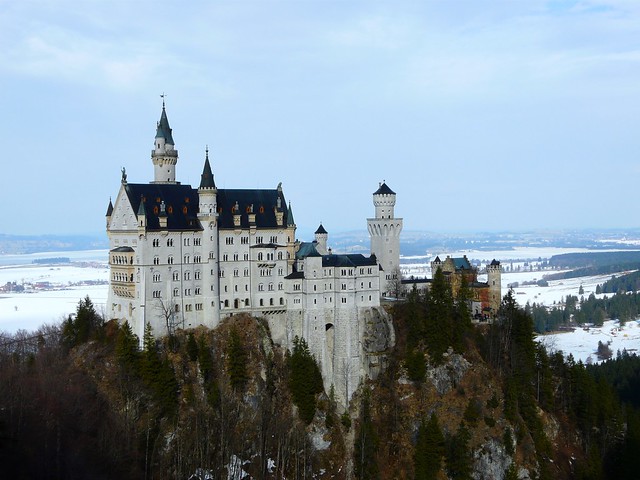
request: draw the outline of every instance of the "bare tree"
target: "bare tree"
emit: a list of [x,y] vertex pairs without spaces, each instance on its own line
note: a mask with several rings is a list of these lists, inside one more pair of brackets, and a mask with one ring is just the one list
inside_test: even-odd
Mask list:
[[158,303],[155,305],[164,321],[167,331],[168,337],[173,338],[177,329],[184,327],[184,319],[180,311],[177,310],[176,305],[174,305],[174,299],[172,296],[166,303],[162,298],[158,298]]
[[402,297],[403,295],[402,274],[400,268],[396,266],[391,272],[390,280],[389,278],[386,283],[386,287],[387,295],[397,299]]

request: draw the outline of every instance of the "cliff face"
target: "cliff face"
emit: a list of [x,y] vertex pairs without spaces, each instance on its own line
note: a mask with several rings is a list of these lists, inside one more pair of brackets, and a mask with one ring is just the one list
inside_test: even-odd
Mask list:
[[[373,311],[363,320],[362,369],[366,375],[345,412],[330,389],[319,394],[306,344],[299,344],[290,353],[273,343],[267,322],[246,316],[234,316],[214,330],[200,329],[178,333],[174,338],[156,342],[146,337],[144,352],[129,348],[127,329],[111,322],[95,330],[91,340],[64,349],[59,333],[53,332],[21,353],[1,351],[0,430],[6,446],[3,460],[8,472],[23,478],[275,478],[472,478],[477,479],[574,478],[575,466],[585,459],[583,439],[567,418],[558,418],[536,401],[532,415],[541,427],[522,408],[525,398],[512,399],[515,390],[505,387],[506,377],[484,359],[478,346],[491,336],[491,332],[468,331],[461,353],[448,349],[437,362],[419,342],[408,361],[408,332],[401,314],[394,318],[395,329],[385,313]],[[422,476],[433,467],[435,476]]]

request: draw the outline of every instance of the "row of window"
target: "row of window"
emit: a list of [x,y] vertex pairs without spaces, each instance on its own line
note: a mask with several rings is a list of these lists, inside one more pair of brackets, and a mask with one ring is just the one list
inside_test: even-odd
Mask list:
[[[186,254],[183,258],[183,264],[196,263],[202,263],[202,259],[201,255],[193,255],[193,262],[191,262],[191,256]],[[171,254],[167,259],[167,264],[172,265],[174,264],[174,258]],[[155,265],[160,265],[160,256],[154,256],[153,263]],[[213,252],[210,252],[209,258],[213,258]],[[133,259],[131,259],[131,263],[133,263]]]
[[[267,253],[265,256],[262,251],[258,253],[257,258],[258,261],[274,261],[277,257],[277,260],[289,259],[290,257],[289,252],[284,253],[280,251],[276,254],[272,253]],[[235,253],[231,256],[228,254],[222,254],[222,261],[227,262],[231,257],[235,261],[239,261],[239,253]],[[249,254],[244,252],[243,257],[243,261],[249,261]]]
[[[183,241],[183,245],[186,246],[190,246],[191,244],[191,238],[184,238]],[[152,242],[152,246],[155,247],[159,247],[160,245],[160,239],[153,239]],[[166,244],[168,247],[172,247],[174,244],[174,239],[171,238],[167,239]],[[194,238],[193,241],[193,245],[196,246],[200,246],[201,244],[201,239],[199,238]]]
[[133,274],[119,273],[113,273],[112,276],[112,280],[116,282],[133,282]]
[[[245,300],[239,299],[233,299],[233,308],[250,307],[250,302],[249,298],[243,299]],[[268,298],[268,306],[275,306],[276,304],[274,298]],[[228,299],[223,301],[224,308],[230,308],[230,302]],[[259,299],[259,307],[267,306],[266,305],[265,299]],[[278,305],[285,305],[285,299],[281,296],[278,301]]]
[[133,264],[133,256],[127,257],[128,256],[118,255],[112,255],[111,259],[111,263],[114,264],[122,264],[126,265],[129,264]]
[[[269,277],[273,275],[273,269],[269,268],[264,268],[259,271],[261,277]],[[243,272],[243,277],[250,277],[250,272],[249,268],[245,268]],[[225,269],[220,269],[218,273],[219,278],[225,278]],[[278,268],[277,273],[278,271],[278,276],[284,276],[285,272],[284,268]],[[239,277],[239,269],[233,269],[233,277]],[[213,270],[212,273],[213,275]]]
[[[278,235],[271,235],[268,243],[277,244],[278,242]],[[240,239],[242,245],[246,245],[250,244],[248,236],[241,236]],[[234,245],[234,237],[225,237],[225,245]],[[257,245],[263,243],[263,236],[255,236],[255,244]]]
[[[263,283],[259,283],[258,286],[258,291],[265,291],[265,286]],[[268,291],[274,291],[274,284],[270,282],[267,286]],[[284,290],[284,284],[279,282],[278,286],[278,290],[280,291]],[[229,292],[229,286],[225,284],[224,288],[224,292],[227,293]],[[239,286],[234,284],[233,289],[234,287],[234,292],[238,292],[239,290]],[[245,292],[249,292],[249,285],[245,284],[244,288]]]
[[[154,290],[152,293],[153,298],[162,298],[162,291],[160,290]],[[184,290],[184,296],[191,296],[192,294],[192,288],[188,288]],[[180,289],[174,287],[173,292],[173,297],[178,297],[180,294]],[[194,293],[196,296],[201,295],[201,288],[197,286],[194,290]]]

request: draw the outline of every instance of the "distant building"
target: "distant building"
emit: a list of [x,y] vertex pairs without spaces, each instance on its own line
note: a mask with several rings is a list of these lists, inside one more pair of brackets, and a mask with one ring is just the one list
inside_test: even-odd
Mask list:
[[[486,268],[487,282],[478,282],[478,269],[471,265],[466,255],[462,257],[453,257],[447,256],[443,262],[438,255],[431,263],[431,269],[434,274],[439,269],[443,272],[445,279],[451,286],[453,297],[457,296],[464,277],[472,295],[471,306],[472,318],[477,321],[485,321],[494,317],[497,312],[501,302],[501,267],[500,262],[494,259]],[[422,293],[429,289],[431,279],[402,279],[405,293],[414,287]]]

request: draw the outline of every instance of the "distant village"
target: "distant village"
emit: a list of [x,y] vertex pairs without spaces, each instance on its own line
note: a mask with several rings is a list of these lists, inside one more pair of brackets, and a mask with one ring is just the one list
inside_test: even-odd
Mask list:
[[[43,291],[55,291],[68,290],[73,287],[84,286],[108,285],[108,280],[81,280],[74,282],[69,281],[65,282],[55,282],[42,279],[34,281],[32,280],[21,279],[7,282],[3,285],[0,285],[0,293],[35,293]],[[105,264],[98,262],[72,262],[67,258],[56,258],[52,259],[38,259],[33,261],[34,267],[50,266],[49,271],[59,270],[61,266],[71,266],[79,268],[105,268]]]

